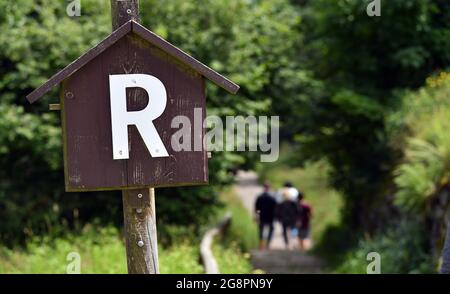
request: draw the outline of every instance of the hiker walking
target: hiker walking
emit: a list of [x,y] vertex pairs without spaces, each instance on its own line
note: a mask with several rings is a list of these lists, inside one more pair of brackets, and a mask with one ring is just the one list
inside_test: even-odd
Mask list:
[[312,215],[312,209],[310,205],[304,200],[304,193],[299,193],[297,201],[298,208],[297,219],[297,224],[299,244],[301,250],[307,250],[311,247],[310,230],[310,223]]
[[289,233],[294,229],[296,224],[297,216],[298,211],[296,202],[292,200],[292,196],[286,188],[282,193],[282,201],[278,204],[277,209],[277,219],[281,222],[283,230],[283,237],[285,245],[288,250],[289,247]]
[[297,198],[299,194],[299,191],[293,186],[291,182],[287,181],[288,182],[285,182],[282,189],[277,193],[276,198],[277,202],[280,203],[284,200],[283,195],[286,192],[290,200],[296,202]]
[[[268,248],[270,244],[272,237],[274,228],[273,223],[275,215],[276,202],[275,198],[271,195],[270,190],[270,186],[268,183],[264,183],[264,192],[258,196],[255,205],[255,214],[257,218],[259,230],[259,238],[260,242],[259,246],[260,250]],[[268,229],[267,237],[265,240],[264,235],[265,229]]]

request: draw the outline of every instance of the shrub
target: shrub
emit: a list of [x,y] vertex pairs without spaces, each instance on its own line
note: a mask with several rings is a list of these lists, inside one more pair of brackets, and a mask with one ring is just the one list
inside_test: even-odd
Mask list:
[[442,73],[434,77],[428,78],[426,87],[405,97],[405,109],[404,118],[406,127],[409,131],[409,135],[406,140],[407,144],[405,150],[405,160],[395,171],[395,182],[398,188],[396,195],[395,202],[398,206],[408,211],[423,212],[427,200],[438,192],[442,186],[447,185],[450,179],[450,135],[448,131],[450,127],[450,101],[449,97],[450,87],[450,74]]
[[373,239],[361,240],[356,248],[349,252],[342,263],[337,269],[337,273],[366,273],[366,269],[370,261],[367,261],[367,254],[371,252],[376,252],[380,254],[381,258],[381,273],[385,274],[390,273],[437,273],[437,267],[435,263],[426,251],[425,238],[425,233],[421,228],[420,222],[416,220],[404,220],[397,226],[376,235]]

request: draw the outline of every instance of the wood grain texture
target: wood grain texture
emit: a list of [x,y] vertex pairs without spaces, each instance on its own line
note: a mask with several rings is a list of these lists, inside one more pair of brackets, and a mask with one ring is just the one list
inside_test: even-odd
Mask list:
[[124,220],[124,225],[126,240],[127,261],[128,271],[129,274],[159,274],[159,269],[158,256],[155,207],[154,193],[154,189],[135,189],[133,190],[126,190],[122,192]]
[[139,5],[139,0],[111,0],[111,7],[112,25],[113,31],[129,21],[132,20],[138,23],[140,22]]

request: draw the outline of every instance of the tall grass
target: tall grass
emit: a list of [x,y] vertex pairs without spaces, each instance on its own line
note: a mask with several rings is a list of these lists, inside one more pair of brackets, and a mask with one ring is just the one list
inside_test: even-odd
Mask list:
[[234,193],[232,189],[227,189],[221,194],[221,198],[225,205],[224,211],[231,212],[232,218],[231,225],[227,234],[227,239],[230,240],[235,241],[243,252],[248,252],[258,246],[258,233],[256,224],[247,210],[243,205],[238,197]]
[[[52,239],[48,237],[36,238],[29,242],[25,248],[12,248],[0,247],[0,273],[55,274],[64,274],[68,265],[72,260],[67,260],[68,253],[75,252],[79,254],[81,263],[81,273],[88,274],[127,274],[125,249],[125,245],[118,231],[112,227],[100,229],[90,227],[79,235],[68,235],[63,238]],[[166,248],[159,247],[160,273],[202,273],[203,269],[199,261],[199,250],[197,244],[182,243]]]
[[238,243],[234,241],[235,242],[227,242],[226,245],[216,242],[213,246],[213,252],[219,267],[220,273],[225,274],[248,274],[253,272],[253,268],[250,261],[250,253],[243,253]]

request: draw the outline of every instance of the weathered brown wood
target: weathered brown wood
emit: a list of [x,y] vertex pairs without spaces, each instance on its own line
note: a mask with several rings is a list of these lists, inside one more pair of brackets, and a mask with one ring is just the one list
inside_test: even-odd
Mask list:
[[[201,109],[205,118],[206,99],[203,78],[196,71],[175,59],[160,49],[150,44],[136,35],[127,35],[95,58],[67,80],[64,95],[66,122],[67,170],[68,174],[66,186],[67,191],[86,191],[112,189],[119,190],[128,188],[178,186],[208,183],[206,147],[201,151],[190,151],[176,152],[172,150],[171,137],[178,129],[171,128],[172,118],[178,115],[185,115],[194,123],[194,108]],[[129,127],[130,160],[113,160],[112,151],[112,138],[108,74],[123,74],[125,73],[144,73],[156,76],[164,83],[168,95],[166,110],[154,123],[171,157],[152,158],[134,126]],[[129,111],[142,109],[148,102],[148,95],[142,89],[130,89],[127,93]],[[204,142],[205,131],[203,128],[198,141]]]
[[133,274],[158,274],[159,270],[156,225],[155,203],[154,196],[154,189],[136,189],[132,190],[125,190],[122,192],[124,219],[124,225],[126,240],[127,261],[128,269],[128,273]]
[[138,23],[140,23],[139,5],[139,0],[125,0],[127,1],[119,0],[111,0],[111,7],[112,25],[113,31],[129,21],[133,20]]

